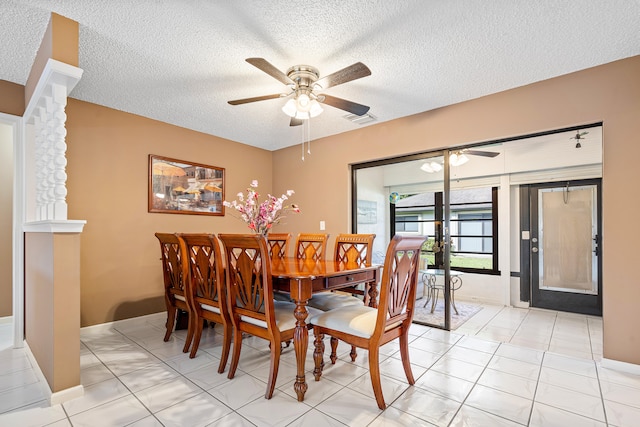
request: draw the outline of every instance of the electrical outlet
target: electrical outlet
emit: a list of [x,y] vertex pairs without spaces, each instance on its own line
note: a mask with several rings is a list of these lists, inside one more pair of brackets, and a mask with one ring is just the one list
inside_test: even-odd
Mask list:
[[323,231],[325,230],[325,221],[320,221],[320,230]]

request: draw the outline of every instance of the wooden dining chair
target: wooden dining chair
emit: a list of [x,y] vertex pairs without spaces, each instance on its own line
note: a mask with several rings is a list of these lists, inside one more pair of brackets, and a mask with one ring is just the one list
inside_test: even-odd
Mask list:
[[[271,355],[270,360],[269,376],[265,398],[270,399],[273,394],[277,377],[282,343],[292,340],[296,323],[294,302],[274,301],[271,268],[271,260],[266,238],[253,234],[220,234],[219,238],[223,243],[226,255],[227,300],[230,310],[233,329],[233,351],[228,376],[229,380],[234,377],[240,358],[243,332],[269,341]],[[320,314],[318,310],[308,308],[309,314]]]
[[[415,382],[409,359],[409,330],[413,317],[419,268],[420,252],[426,236],[407,236],[395,235],[387,248],[380,287],[380,295],[377,309],[363,304],[343,307],[309,317],[308,322],[314,326],[314,378],[318,382],[323,372],[324,335],[329,335],[354,346],[368,350],[369,368],[374,394],[379,408],[384,410],[386,406],[383,395],[380,378],[379,355],[380,347],[398,338],[402,363],[407,380],[412,386]],[[337,357],[332,341],[331,362],[335,363]]]
[[[167,310],[166,332],[164,338],[165,342],[169,340],[175,325],[178,310],[182,310],[188,313],[189,307],[186,300],[185,291],[185,280],[182,254],[180,250],[180,243],[177,234],[173,233],[163,233],[157,232],[155,235],[160,244],[164,286],[165,290],[164,295],[165,303]],[[192,330],[188,329],[185,343],[183,348],[183,352],[187,352],[190,346],[193,334]]]
[[267,240],[269,248],[269,252],[272,259],[283,259],[288,257],[291,234],[289,233],[269,233],[267,236]]
[[[334,260],[345,267],[358,267],[371,266],[373,242],[375,238],[376,234],[339,234],[336,238],[334,249]],[[363,290],[355,286],[342,288],[335,292],[327,292],[315,293],[309,301],[307,305],[323,311],[327,311],[350,305],[364,304],[369,305],[370,302],[369,293],[370,284],[365,284]],[[355,346],[352,346],[350,354],[352,361],[355,361],[357,357],[357,351]],[[337,346],[337,339],[332,337],[332,345]],[[373,306],[375,307],[376,303],[374,295]]]
[[230,314],[227,306],[224,271],[219,241],[214,234],[178,234],[182,254],[183,264],[183,277],[186,277],[186,299],[190,309],[190,323],[189,327],[193,332],[193,341],[189,358],[195,358],[199,345],[205,320],[214,322],[221,325],[223,329],[223,339],[222,352],[218,372],[224,372],[230,351],[232,334]]
[[321,260],[325,260],[327,242],[329,237],[329,234],[313,233],[299,233],[296,239],[295,248],[295,257],[299,259]]

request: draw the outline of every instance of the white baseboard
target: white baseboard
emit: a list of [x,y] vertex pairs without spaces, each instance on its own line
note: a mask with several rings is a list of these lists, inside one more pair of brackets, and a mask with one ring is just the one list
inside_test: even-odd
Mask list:
[[64,403],[65,402],[80,397],[84,396],[84,387],[80,385],[72,387],[53,393],[47,380],[40,368],[27,342],[25,340],[24,345],[27,356],[33,368],[35,374],[42,386],[42,388],[46,395],[48,401],[51,406]]
[[51,406],[64,403],[70,400],[84,396],[84,388],[81,384],[77,386],[71,387],[51,394],[49,401]]
[[8,316],[4,317],[0,317],[0,324],[9,324],[13,323],[13,316]]
[[640,375],[640,365],[609,359],[603,358],[601,361],[601,366],[604,368],[620,371],[636,375]]
[[141,319],[146,320],[152,321],[159,317],[166,318],[167,314],[166,310],[164,311],[150,314],[127,319],[119,320],[90,326],[82,327],[80,331],[92,331],[96,332],[105,331],[111,329],[115,326],[118,325],[122,326],[132,322],[138,323]]

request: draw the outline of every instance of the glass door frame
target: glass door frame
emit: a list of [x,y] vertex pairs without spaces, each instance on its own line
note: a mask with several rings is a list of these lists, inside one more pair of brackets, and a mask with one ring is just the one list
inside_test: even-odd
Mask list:
[[[450,243],[451,239],[450,216],[450,165],[449,160],[452,149],[445,149],[440,150],[393,158],[355,164],[350,164],[351,178],[351,233],[357,233],[357,204],[358,196],[357,191],[358,187],[357,176],[357,171],[362,169],[393,164],[439,157],[443,157],[443,204],[444,211],[442,233],[444,248],[443,252],[444,260],[444,325],[430,324],[428,326],[451,331],[451,301],[450,264]],[[394,236],[389,236],[390,240]]]

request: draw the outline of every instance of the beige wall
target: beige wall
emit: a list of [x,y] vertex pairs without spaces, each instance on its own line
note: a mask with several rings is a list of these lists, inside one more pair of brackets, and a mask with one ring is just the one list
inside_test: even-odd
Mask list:
[[0,112],[17,116],[22,116],[25,109],[25,95],[24,97],[25,90],[24,86],[14,83],[2,80],[0,80]]
[[77,22],[62,16],[55,13],[51,13],[51,17],[47,28],[42,40],[25,86],[25,100],[27,105],[33,93],[48,59],[52,59],[60,61],[76,67],[78,66],[79,50],[79,25]]
[[246,189],[253,178],[259,180],[260,188],[265,195],[271,190],[272,154],[267,151],[152,120],[83,102],[70,99],[67,108],[67,158],[69,219],[82,219],[87,221],[82,236],[81,269],[81,324],[85,326],[156,312],[164,310],[163,291],[159,243],[154,236],[154,232],[244,232],[248,230],[241,221],[228,214],[223,217],[213,216],[147,213],[148,155],[153,154],[225,168],[226,200],[234,199],[237,193]]
[[25,277],[25,301],[26,307],[25,324],[26,338],[32,352],[53,393],[80,385],[80,356],[79,303],[80,293],[78,256],[80,241],[80,234],[26,233],[25,244],[28,249],[25,255],[26,272]]
[[299,157],[299,147],[291,147],[274,153],[274,191],[293,186],[304,214],[295,219],[292,231],[316,231],[320,219],[327,221],[327,230],[332,236],[349,230],[349,193],[350,181],[349,164],[439,148],[603,121],[604,142],[603,203],[603,253],[604,357],[640,365],[640,331],[634,326],[640,322],[637,305],[640,300],[640,285],[634,265],[637,261],[637,244],[640,240],[640,229],[634,219],[640,210],[640,203],[635,186],[640,180],[640,168],[636,165],[640,154],[640,56],[632,58],[424,113],[360,129],[356,131],[314,141],[313,153],[302,163]]
[[3,184],[0,190],[0,317],[12,316],[12,289],[13,285],[12,270],[12,244],[13,214],[12,210],[13,204],[13,127],[0,122],[0,180]]

